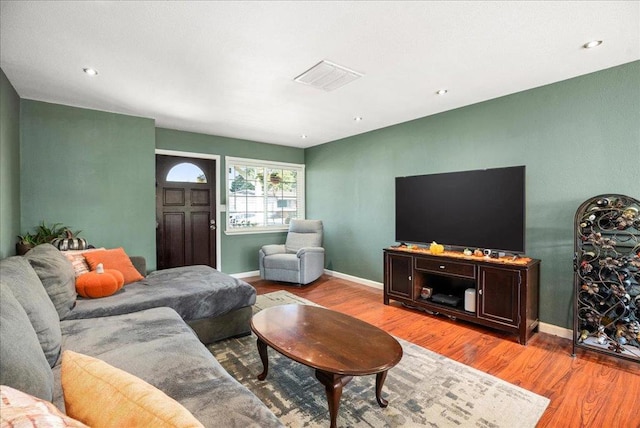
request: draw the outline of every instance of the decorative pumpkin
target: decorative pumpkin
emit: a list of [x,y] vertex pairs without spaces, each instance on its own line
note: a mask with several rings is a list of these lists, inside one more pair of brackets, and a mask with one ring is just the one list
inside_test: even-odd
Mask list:
[[105,297],[113,294],[122,288],[124,284],[124,278],[121,272],[111,269],[104,269],[102,273],[95,271],[83,274],[76,278],[76,291],[80,296],[90,298],[96,298]]
[[434,254],[440,254],[444,253],[444,246],[441,244],[436,243],[435,241],[431,243],[429,248],[431,253]]
[[74,250],[82,250],[87,248],[87,242],[84,238],[74,237],[72,232],[69,229],[65,230],[66,237],[56,238],[51,241],[52,245],[53,245],[61,251]]

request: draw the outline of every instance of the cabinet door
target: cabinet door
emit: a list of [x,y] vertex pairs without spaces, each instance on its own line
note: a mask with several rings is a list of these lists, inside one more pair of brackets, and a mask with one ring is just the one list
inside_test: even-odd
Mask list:
[[389,294],[408,298],[412,298],[412,256],[394,255],[389,254],[387,261],[388,271],[385,285]]
[[500,268],[488,267],[481,267],[478,288],[479,297],[478,300],[479,307],[477,312],[478,317],[514,326],[519,326],[520,288],[522,281],[520,271]]

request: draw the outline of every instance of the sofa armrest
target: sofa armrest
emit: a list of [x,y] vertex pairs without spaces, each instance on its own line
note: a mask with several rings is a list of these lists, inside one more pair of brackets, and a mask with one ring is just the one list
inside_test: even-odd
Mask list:
[[308,253],[310,254],[315,253],[320,254],[324,254],[325,250],[324,248],[320,247],[303,247],[298,250],[296,254],[298,258],[302,257],[306,254]]
[[261,249],[265,256],[276,254],[286,253],[285,245],[281,245],[272,244],[268,245],[264,245]]
[[140,274],[145,277],[147,276],[146,267],[146,259],[142,256],[130,256],[130,259],[133,265]]

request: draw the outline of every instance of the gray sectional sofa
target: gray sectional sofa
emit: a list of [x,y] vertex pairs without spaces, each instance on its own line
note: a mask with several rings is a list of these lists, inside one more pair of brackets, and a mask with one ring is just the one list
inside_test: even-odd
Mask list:
[[282,425],[272,412],[256,397],[227,373],[202,343],[248,332],[248,318],[257,293],[249,284],[204,266],[186,267],[154,272],[141,281],[127,285],[114,295],[98,299],[77,298],[75,291],[75,277],[72,266],[61,253],[51,245],[46,244],[35,248],[24,256],[10,257],[0,261],[0,383],[49,401],[64,411],[64,400],[60,380],[60,358],[65,349],[98,358],[148,382],[179,402],[207,427],[240,426],[278,427]]

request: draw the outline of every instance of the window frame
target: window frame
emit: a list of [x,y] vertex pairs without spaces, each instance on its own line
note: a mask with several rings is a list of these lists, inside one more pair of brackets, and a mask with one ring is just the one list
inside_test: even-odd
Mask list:
[[[240,228],[232,228],[230,224],[229,205],[230,207],[231,194],[229,182],[229,168],[236,166],[269,169],[283,169],[294,170],[297,172],[296,181],[296,190],[297,218],[304,219],[306,214],[305,209],[306,202],[305,197],[305,165],[301,164],[289,163],[254,159],[225,156],[224,182],[226,187],[225,234],[230,235],[255,234],[266,233],[279,233],[288,231],[289,227],[287,224],[277,225],[255,226],[248,226]],[[266,172],[263,175],[263,188],[266,188],[268,179]],[[264,194],[263,201],[265,206],[268,195]]]

